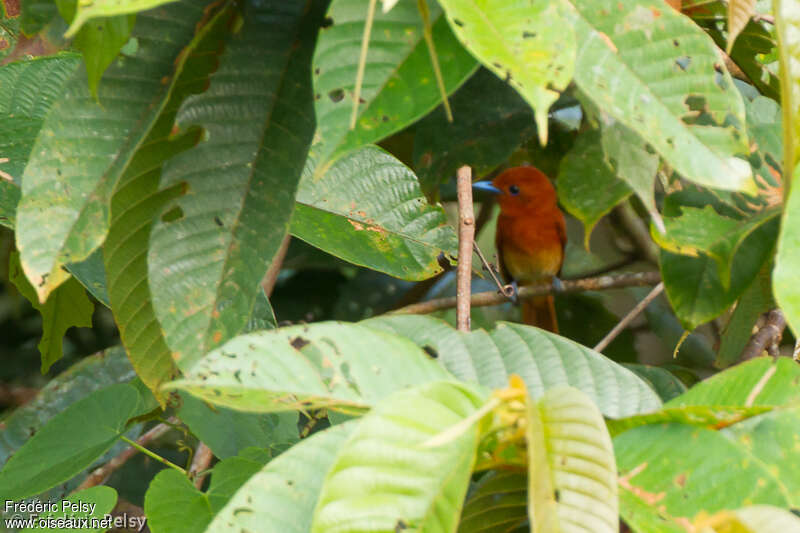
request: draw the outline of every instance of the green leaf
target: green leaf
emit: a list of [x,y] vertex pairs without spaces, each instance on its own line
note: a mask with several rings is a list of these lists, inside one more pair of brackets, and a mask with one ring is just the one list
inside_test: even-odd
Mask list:
[[0,5],[0,62],[8,56],[16,47],[21,30],[20,4],[8,0],[4,0]]
[[[614,439],[614,447],[621,476],[621,517],[636,531],[665,531],[655,526],[664,522],[683,523],[701,512],[711,513],[744,505],[769,504],[785,508],[798,505],[800,490],[797,468],[800,451],[788,443],[797,436],[794,430],[800,420],[800,412],[795,408],[757,416],[718,432],[675,423],[643,426],[625,432]],[[720,487],[725,487],[725,498],[720,497]]]
[[[431,439],[468,418],[488,399],[474,389],[453,382],[439,381],[396,392],[381,402],[360,421],[350,437],[341,447],[337,457],[327,474],[317,503],[311,529],[312,533],[331,533],[357,531],[389,531],[407,529],[419,531],[455,531],[477,453],[479,426],[474,423],[445,443],[428,444]],[[367,492],[359,480],[373,480]]]
[[127,421],[138,414],[137,409],[141,398],[135,388],[126,384],[116,384],[97,391],[74,403],[54,417],[26,442],[6,463],[0,474],[0,500],[19,500],[36,494],[68,479],[85,469],[108,450],[125,430]]
[[217,458],[222,459],[236,455],[248,447],[266,447],[272,455],[276,455],[293,445],[299,440],[298,424],[298,412],[256,414],[243,412],[218,406],[213,407],[189,394],[181,395],[182,403],[177,415],[189,428],[195,436],[209,447]]
[[103,261],[102,250],[99,249],[94,252],[86,259],[78,263],[72,263],[65,268],[84,286],[89,293],[107,307],[111,307],[107,286],[105,267]]
[[528,487],[527,476],[523,473],[507,471],[493,471],[486,474],[474,487],[465,503],[459,524],[458,533],[502,533],[528,531],[527,497]]
[[[105,486],[95,486],[72,494],[60,502],[56,502],[59,510],[55,512],[45,511],[37,515],[37,520],[56,519],[66,519],[78,524],[85,519],[89,524],[98,523],[111,513],[117,502],[117,492],[113,488]],[[105,532],[108,528],[100,527],[76,527],[74,528],[64,528],[73,531],[99,533]],[[22,532],[51,531],[54,529],[47,524],[43,527],[25,528]]]
[[680,217],[668,217],[664,219],[666,234],[651,228],[651,235],[656,243],[666,250],[679,254],[697,257],[702,253],[716,260],[719,278],[725,290],[730,288],[732,262],[742,244],[755,230],[776,218],[780,214],[780,209],[768,209],[746,220],[735,220],[721,215],[708,205],[701,209],[683,206]]
[[206,533],[220,533],[258,531],[265,533],[305,533],[310,532],[314,506],[317,501],[324,477],[333,464],[340,447],[357,426],[357,422],[347,422],[314,434],[271,461],[264,468],[249,479],[216,516],[207,529]]
[[606,421],[610,433],[612,437],[637,427],[652,424],[661,424],[677,422],[685,425],[717,429],[730,426],[743,420],[762,414],[771,410],[769,406],[746,407],[694,405],[666,408],[655,412],[618,419],[610,419]]
[[475,176],[486,175],[509,158],[516,149],[531,138],[536,131],[530,106],[508,85],[489,71],[482,68],[449,98],[455,121],[449,122],[441,105],[416,125],[413,156],[415,170],[425,192],[432,190],[438,185],[452,179],[460,165],[470,165]]
[[576,388],[561,386],[549,390],[537,401],[528,404],[526,437],[529,458],[528,475],[528,513],[532,531],[565,531],[571,529],[598,532],[618,532],[617,472],[611,440],[600,412],[590,398]]
[[16,211],[20,196],[20,189],[12,183],[4,180],[0,177],[0,225],[13,229],[15,225]]
[[575,83],[601,109],[607,124],[613,118],[633,130],[652,146],[673,168],[688,179],[709,187],[752,192],[756,191],[749,164],[733,155],[748,152],[746,136],[742,130],[745,123],[745,109],[740,95],[727,71],[715,72],[719,60],[714,42],[689,19],[659,3],[657,7],[647,0],[631,0],[621,4],[614,0],[562,0],[574,8],[573,15],[576,35],[580,43],[575,68]]
[[752,335],[754,326],[762,314],[775,307],[769,270],[765,267],[758,275],[752,284],[739,299],[734,310],[723,331],[719,349],[715,361],[717,367],[724,368],[735,364],[742,357],[742,351]]
[[[357,70],[369,0],[333,0],[327,16],[332,25],[321,32],[313,59],[315,107],[319,130],[317,134],[321,142],[315,149],[318,164],[317,175],[323,175],[338,157],[367,144],[375,143],[421,118],[442,101],[423,35],[423,23],[414,2],[400,1],[389,13],[375,13],[365,66],[356,127],[349,129]],[[432,34],[442,72],[445,89],[448,94],[457,88],[476,70],[477,62],[459,43],[450,30],[440,8],[435,4],[430,6]]]
[[746,528],[744,533],[782,533],[788,531],[800,530],[800,519],[790,511],[767,505],[752,505],[728,513],[729,519],[723,523],[715,524],[720,532],[726,531],[725,527],[742,527]]
[[48,113],[22,178],[22,195],[17,214],[17,244],[26,275],[37,289],[41,301],[62,281],[60,274],[62,265],[83,260],[102,243],[108,228],[108,196],[163,109],[174,81],[175,59],[194,33],[197,23],[201,20],[205,3],[198,0],[183,0],[140,15],[133,33],[140,44],[135,54],[122,56],[107,70],[98,92],[99,103],[90,94],[84,69],[80,69],[67,81],[64,92]]
[[[797,335],[800,330],[800,267],[800,212],[800,186],[793,186],[790,190],[783,211],[774,268],[772,274],[774,296],[779,306],[782,310],[792,331]],[[792,181],[800,182],[800,164],[798,164],[793,173]]]
[[42,362],[41,369],[42,373],[47,372],[52,364],[61,359],[63,355],[63,338],[66,331],[71,327],[92,327],[92,318],[94,306],[88,298],[84,289],[73,277],[69,279],[50,294],[46,302],[40,303],[34,290],[21,270],[18,252],[11,252],[9,267],[9,279],[17,288],[20,292],[42,315],[42,337],[38,345]]
[[152,481],[145,495],[144,508],[150,530],[154,533],[203,533],[216,515],[244,483],[264,466],[264,462],[246,453],[241,456],[232,457],[219,462],[212,471],[210,485],[208,491],[203,493],[194,486],[187,476],[173,469],[163,469]]
[[443,270],[436,259],[442,253],[456,256],[457,240],[454,229],[448,225],[445,213],[441,207],[428,205],[420,190],[416,176],[394,157],[375,146],[368,146],[341,158],[321,176],[316,176],[312,160],[307,164],[297,197],[298,204],[291,225],[291,234],[346,261],[404,279],[419,280],[430,278]]
[[336,323],[316,323],[242,335],[208,354],[186,374],[185,378],[167,384],[165,388],[186,391],[206,401],[222,406],[253,412],[271,412],[326,407],[349,412],[359,413],[375,404],[380,399],[397,389],[448,377],[448,373],[428,357],[425,352],[406,339],[354,324]]
[[162,114],[150,132],[143,147],[138,151],[112,193],[110,205],[110,228],[103,250],[103,255],[113,313],[131,361],[143,381],[157,396],[160,402],[167,401],[159,390],[160,385],[178,373],[165,339],[162,326],[156,318],[148,276],[147,257],[153,220],[166,203],[185,192],[185,186],[175,186],[159,191],[162,166],[167,159],[195,145],[200,135],[195,131],[173,138],[172,129],[178,108],[187,96],[204,90],[209,74],[217,68],[217,60],[236,14],[234,6],[228,6],[215,14],[198,32],[186,48],[177,67],[177,77],[173,90]]
[[632,130],[619,122],[603,126],[601,140],[606,160],[615,172],[617,178],[625,182],[640,199],[650,215],[653,222],[659,229],[663,229],[663,224],[655,203],[654,194],[654,185],[659,164],[659,156],[651,150],[644,140]]
[[[97,18],[91,24],[82,27],[75,33],[68,31],[65,37],[74,37],[73,46],[82,52],[87,74],[88,86],[91,94],[96,100],[98,96],[97,90],[99,82],[104,72],[117,56],[122,48],[129,41],[136,19],[135,15],[126,15],[122,16],[108,16]],[[59,11],[65,21],[76,21],[76,8],[79,13],[84,10],[84,4],[77,0],[55,0]]]
[[686,386],[673,374],[669,371],[660,367],[641,364],[626,363],[624,366],[648,383],[656,392],[662,401],[666,402],[673,398],[678,396],[687,390]]
[[360,322],[363,326],[407,337],[433,355],[439,363],[460,380],[476,383],[491,389],[506,388],[510,375],[517,374],[526,382],[530,396],[535,399],[540,397],[548,390],[560,385],[569,385],[583,391],[591,397],[605,416],[618,417],[651,411],[659,408],[661,403],[654,391],[633,373],[602,355],[567,339],[530,326],[501,322],[490,332],[478,330],[467,333],[459,332],[440,319],[420,315],[394,316],[388,315]]
[[[19,185],[32,148],[47,113],[60,94],[67,81],[74,73],[80,63],[80,57],[74,54],[64,53],[58,55],[14,62],[0,67],[0,183],[10,179]],[[4,188],[11,187],[6,183],[2,183]],[[26,98],[20,98],[19,94],[25,94]]]
[[716,261],[705,255],[697,257],[684,256],[661,250],[660,268],[666,292],[672,307],[685,329],[690,331],[699,325],[709,321],[721,314],[743,294],[753,281],[773,250],[778,222],[777,217],[759,226],[747,236],[740,246],[740,252],[734,256],[731,269],[730,285],[727,289],[723,286]]
[[606,162],[601,144],[601,136],[598,130],[590,130],[579,135],[573,147],[562,161],[556,182],[559,200],[566,210],[584,223],[584,246],[588,250],[591,233],[597,222],[615,206],[631,194],[631,189],[617,177],[614,171]]
[[[784,151],[783,156],[784,186],[793,185],[796,175],[796,168],[800,159],[800,123],[797,119],[800,115],[800,51],[798,47],[800,40],[800,9],[793,0],[773,0],[773,11],[775,15],[775,27],[777,32],[780,67],[782,121],[783,127],[783,141]],[[787,202],[787,213],[792,205],[791,195]]]
[[727,53],[730,53],[738,36],[747,24],[754,13],[756,0],[729,0],[728,5],[728,43],[726,49]]
[[768,358],[756,358],[721,372],[694,386],[689,391],[667,403],[665,407],[690,405],[761,406],[776,406],[788,404],[800,400],[800,389],[796,386],[800,381],[800,367],[787,358],[779,358],[775,360]]
[[[151,9],[175,0],[94,0],[90,2],[78,2],[77,12],[74,18],[65,16],[65,20],[72,21],[65,37],[81,36],[79,30],[86,29],[85,25],[87,21],[98,18],[103,18],[110,19],[123,17],[114,17],[120,15],[128,15]],[[97,24],[97,20],[93,20],[92,25]]]
[[510,2],[503,0],[486,0],[481,2],[452,0],[441,0],[452,28],[461,41],[485,66],[517,90],[534,110],[540,142],[543,146],[547,143],[548,110],[571,80],[575,66],[576,40],[572,25],[562,17],[562,8],[559,3],[540,0]]
[[243,28],[231,38],[206,92],[187,99],[176,118],[181,129],[195,124],[204,130],[203,142],[170,160],[165,166],[161,185],[168,187],[186,183],[190,193],[167,204],[160,219],[153,225],[148,258],[149,278],[153,305],[176,364],[186,371],[204,354],[242,331],[251,315],[266,267],[276,254],[288,229],[297,186],[314,130],[310,66],[317,30],[323,16],[321,3],[272,1],[245,5]]
[[0,466],[34,434],[52,418],[76,402],[96,391],[110,385],[131,381],[136,375],[126,357],[123,348],[117,347],[82,359],[51,380],[42,388],[34,399],[16,409],[9,415],[2,419],[0,426]]

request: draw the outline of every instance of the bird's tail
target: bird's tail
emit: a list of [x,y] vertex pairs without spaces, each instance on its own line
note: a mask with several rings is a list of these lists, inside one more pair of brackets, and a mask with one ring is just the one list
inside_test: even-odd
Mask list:
[[555,333],[559,333],[554,304],[554,298],[552,294],[526,299],[521,302],[523,322]]

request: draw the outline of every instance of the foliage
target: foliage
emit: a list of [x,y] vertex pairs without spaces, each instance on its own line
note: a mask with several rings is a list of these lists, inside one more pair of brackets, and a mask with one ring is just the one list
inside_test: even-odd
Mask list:
[[[0,263],[1,408],[0,417],[0,500],[33,499],[94,503],[73,518],[96,519],[130,510],[159,532],[618,531],[620,520],[632,532],[800,531],[800,366],[788,357],[740,360],[761,334],[782,328],[764,323],[765,312],[780,306],[792,335],[800,328],[799,53],[799,2],[618,0],[382,0],[249,0],[3,1],[0,11]],[[569,223],[563,278],[658,269],[666,293],[602,354],[591,348],[647,290],[641,288],[556,296],[561,335],[518,323],[517,305],[472,308],[472,332],[454,329],[452,309],[426,315],[391,313],[398,307],[453,294],[457,241],[453,174],[465,163],[482,179],[520,164],[534,164],[550,174]],[[490,261],[497,208],[476,193],[478,244]],[[475,268],[474,290],[495,291],[485,269]],[[778,338],[758,349],[791,354]],[[52,509],[37,518],[57,520],[72,516]],[[132,459],[129,446],[139,437],[145,446]],[[0,523],[0,531],[42,527]]]

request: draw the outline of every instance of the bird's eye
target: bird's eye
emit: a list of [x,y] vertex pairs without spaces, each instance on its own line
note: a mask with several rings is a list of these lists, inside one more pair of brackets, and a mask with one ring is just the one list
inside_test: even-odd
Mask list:
[[512,185],[509,187],[509,191],[511,195],[518,195],[520,191],[518,186],[516,185]]

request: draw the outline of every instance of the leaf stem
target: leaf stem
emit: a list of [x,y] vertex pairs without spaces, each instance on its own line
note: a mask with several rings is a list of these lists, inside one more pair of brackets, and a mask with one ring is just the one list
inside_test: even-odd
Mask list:
[[430,13],[426,0],[418,0],[418,9],[423,21],[423,33],[427,46],[438,87],[440,92],[446,117],[448,122],[453,123],[453,118],[452,111],[450,107],[446,90],[432,34],[432,27],[430,21]]
[[374,18],[377,0],[370,0],[362,41],[358,67],[354,90],[353,109],[349,127],[351,130],[355,128],[358,115],[358,111],[367,55],[371,31]]
[[144,447],[132,440],[122,435],[120,439],[139,451],[144,454],[163,464],[176,470],[187,476],[186,470]]

